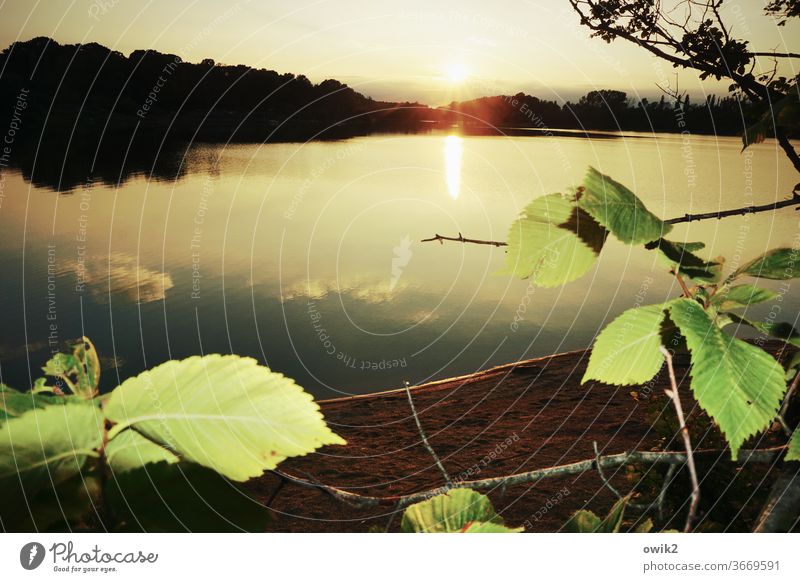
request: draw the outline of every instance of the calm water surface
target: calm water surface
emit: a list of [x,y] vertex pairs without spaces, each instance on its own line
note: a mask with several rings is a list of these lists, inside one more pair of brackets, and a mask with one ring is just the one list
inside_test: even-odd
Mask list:
[[[739,138],[628,135],[624,138],[471,137],[432,133],[423,135],[383,135],[332,142],[254,145],[194,145],[189,148],[175,177],[150,178],[143,172],[114,185],[93,183],[67,191],[32,184],[14,170],[4,172],[0,205],[3,322],[0,331],[2,381],[20,387],[30,383],[56,343],[85,334],[94,340],[106,363],[104,387],[168,359],[213,352],[247,354],[294,378],[320,399],[379,390],[470,372],[509,361],[587,347],[603,324],[635,303],[653,303],[677,295],[677,287],[653,253],[609,241],[596,267],[584,278],[558,289],[531,289],[526,282],[495,274],[502,266],[504,251],[493,247],[418,242],[435,233],[504,240],[510,223],[531,198],[562,190],[579,181],[590,164],[634,189],[654,213],[665,217],[775,201],[789,194],[797,178],[774,143],[760,144],[741,155]],[[682,225],[673,230],[673,240],[705,240],[709,257],[724,255],[732,266],[776,245],[791,245],[800,231],[797,214],[790,209],[771,214]],[[782,319],[796,320],[800,295],[788,293],[781,302],[761,310],[780,309]]]

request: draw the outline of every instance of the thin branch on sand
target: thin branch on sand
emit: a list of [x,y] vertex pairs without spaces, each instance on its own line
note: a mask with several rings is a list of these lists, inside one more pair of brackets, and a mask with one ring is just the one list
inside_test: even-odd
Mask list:
[[422,442],[432,457],[443,476],[447,485],[452,488],[453,483],[436,452],[429,443],[416,410],[410,388],[409,382],[404,382],[405,388],[411,411],[416,423]]
[[[655,464],[680,465],[687,463],[687,453],[682,451],[632,451],[583,460],[572,463],[504,476],[475,480],[454,482],[453,487],[462,487],[480,490],[491,490],[499,487],[538,482],[543,479],[568,476],[595,470],[597,466],[608,469],[636,462]],[[341,501],[357,507],[374,507],[384,505],[393,505],[398,509],[448,491],[450,487],[445,486],[404,495],[380,496],[362,495],[336,487],[317,482],[311,477],[304,479],[276,469],[272,472],[295,484],[319,490]],[[761,449],[739,450],[739,463],[772,463],[786,451],[787,445]],[[726,454],[726,450],[720,449],[693,450],[693,456],[719,457]]]
[[693,450],[688,429],[685,423],[685,419],[679,395],[671,354],[667,349],[662,346],[659,348],[665,357],[669,373],[669,377],[671,385],[671,389],[665,389],[665,393],[672,401],[678,418],[686,452],[686,460],[691,479],[692,489],[690,505],[684,528],[684,532],[690,532],[692,528],[700,498],[700,488],[693,456]]

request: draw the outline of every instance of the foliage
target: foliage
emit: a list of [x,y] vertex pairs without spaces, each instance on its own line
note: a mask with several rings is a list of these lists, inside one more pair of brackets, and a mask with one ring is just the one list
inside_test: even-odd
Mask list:
[[565,531],[571,533],[618,533],[621,526],[626,506],[629,500],[627,496],[616,502],[606,517],[601,518],[591,511],[587,510],[579,510],[573,514],[564,526]]
[[578,207],[576,192],[565,194],[554,194],[537,199],[527,206],[520,217],[511,227],[508,239],[508,252],[506,256],[506,269],[508,273],[526,278],[531,277],[536,284],[547,287],[558,286],[579,278],[590,269],[603,246],[607,233],[593,218]]
[[[729,445],[734,460],[746,439],[766,430],[776,417],[787,388],[787,374],[770,354],[755,346],[725,333],[722,329],[731,324],[752,326],[764,334],[800,346],[800,334],[788,323],[751,321],[738,312],[752,304],[771,300],[776,294],[750,283],[738,283],[741,277],[788,279],[796,276],[797,251],[789,248],[774,249],[742,265],[720,282],[723,260],[706,261],[695,254],[703,244],[668,241],[662,237],[670,227],[648,211],[636,195],[624,186],[590,168],[576,198],[577,206],[625,243],[640,246],[661,253],[672,273],[681,280],[684,288],[682,296],[662,304],[635,307],[621,314],[598,335],[593,347],[583,382],[594,380],[614,385],[632,385],[648,382],[658,373],[664,362],[662,347],[679,345],[667,339],[677,331],[689,350],[691,361],[691,388],[698,403],[716,423]],[[547,283],[559,280],[558,272],[570,275],[561,278],[572,280],[577,273],[567,257],[556,255],[549,267]],[[515,241],[513,252],[516,256],[537,256],[536,238],[523,238]],[[684,277],[694,284],[691,289],[682,282]]]
[[501,517],[497,515],[488,497],[470,489],[458,488],[409,506],[404,513],[401,525],[402,531],[408,533],[514,533],[522,531],[522,528],[510,528],[505,526]]
[[800,461],[800,427],[794,431],[789,444],[789,449],[786,456],[786,460],[793,461]]
[[66,390],[37,380],[35,391],[19,392],[0,385],[0,522],[5,530],[38,530],[99,527],[127,531],[263,531],[267,513],[236,483],[261,474],[289,457],[303,455],[327,444],[345,444],[327,427],[314,400],[295,383],[246,357],[213,355],[168,362],[128,380],[109,394],[99,396],[99,360],[92,344],[84,337],[69,354],[55,355],[43,369],[48,375],[55,377]]
[[[598,516],[593,512],[589,510],[579,510],[574,513],[564,525],[564,531],[570,533],[619,533],[621,528],[626,507],[631,499],[627,496],[618,500],[612,507],[606,517],[602,518]],[[652,519],[648,518],[640,523],[633,531],[635,533],[650,533],[653,529],[654,525]]]
[[[168,362],[123,382],[103,404],[105,416],[115,424],[109,432],[109,439],[132,430],[181,457],[212,469],[235,481],[245,481],[275,467],[288,457],[303,455],[327,444],[344,444],[343,440],[328,429],[311,397],[291,380],[262,366],[252,359],[235,356],[209,355]],[[214,387],[226,386],[224,392]]]

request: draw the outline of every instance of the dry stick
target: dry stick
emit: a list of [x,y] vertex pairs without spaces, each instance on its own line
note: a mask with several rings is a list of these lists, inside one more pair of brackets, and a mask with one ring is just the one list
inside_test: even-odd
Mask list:
[[692,295],[687,286],[680,273],[676,271],[672,271],[678,282],[682,290],[683,296],[691,299]]
[[[686,214],[682,216],[663,221],[669,224],[675,224],[710,219],[721,219],[730,216],[744,215],[777,210],[785,207],[794,206],[800,206],[800,196],[794,195],[792,198],[774,203],[756,206],[755,205],[734,209],[722,211],[697,214]],[[450,237],[437,234],[430,238],[424,239],[420,242],[424,242],[439,241],[441,245],[445,241],[449,241],[485,245],[489,245],[498,247],[507,246],[507,242],[489,240],[473,239],[463,237],[460,232],[458,237]]]
[[699,502],[700,496],[700,489],[695,466],[691,442],[689,432],[686,425],[678,390],[671,354],[664,346],[660,346],[660,351],[664,354],[668,367],[670,382],[673,389],[664,391],[671,398],[678,418],[687,456],[687,466],[689,470],[692,486],[691,501],[684,528],[684,532],[690,533]]
[[439,241],[442,245],[444,240],[450,241],[475,244],[497,246],[495,247],[507,246],[506,242],[464,238],[460,232],[458,237],[450,237],[437,234],[435,236],[430,238],[421,240],[421,242]]
[[604,484],[618,499],[622,499],[623,497],[617,489],[607,479],[600,463],[599,464],[600,455],[596,441],[593,441],[593,447],[595,455],[596,465],[597,471],[601,479]]
[[[534,470],[527,472],[492,478],[458,482],[458,486],[480,490],[488,490],[504,485],[511,486],[535,482],[547,478],[561,477],[578,474],[594,470],[598,466],[608,469],[636,462],[655,464],[682,465],[686,463],[689,457],[682,451],[634,451],[605,456],[598,459],[588,459],[568,464]],[[446,491],[448,487],[441,487],[404,495],[382,496],[372,496],[353,493],[340,488],[316,482],[312,479],[304,479],[274,468],[273,473],[295,484],[319,490],[339,500],[358,507],[373,507],[381,505],[396,505],[398,509]],[[787,449],[787,445],[762,449],[740,450],[739,455],[741,465],[749,462],[762,463],[772,463]],[[726,450],[716,449],[707,449],[693,451],[694,456],[719,456],[725,454]]]
[[412,396],[409,383],[408,381],[404,382],[406,392],[412,413],[416,423],[422,442],[432,457],[443,476],[447,485],[452,488],[453,483],[449,475],[440,460],[437,454],[428,441],[415,407]]

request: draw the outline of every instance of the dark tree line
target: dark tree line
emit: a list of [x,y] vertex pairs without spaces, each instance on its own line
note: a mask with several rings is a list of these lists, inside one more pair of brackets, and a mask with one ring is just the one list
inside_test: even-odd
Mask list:
[[719,98],[715,94],[694,102],[689,95],[665,96],[653,100],[643,99],[636,101],[628,98],[625,92],[610,90],[590,91],[576,102],[561,104],[521,93],[511,96],[485,97],[461,103],[452,103],[440,115],[449,122],[456,123],[460,119],[465,125],[487,125],[501,128],[518,127],[549,129],[615,130],[669,132],[687,131],[703,134],[738,135],[753,119],[752,105],[732,95]]

